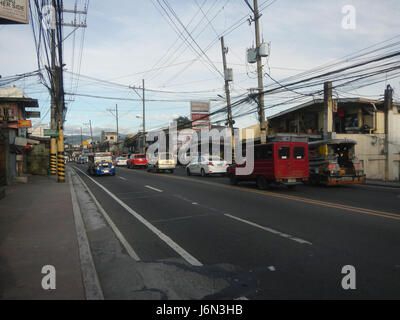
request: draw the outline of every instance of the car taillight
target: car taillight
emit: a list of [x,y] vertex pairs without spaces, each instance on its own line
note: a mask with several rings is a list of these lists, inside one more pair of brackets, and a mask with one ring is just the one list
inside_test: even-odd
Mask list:
[[213,166],[213,163],[211,162],[208,163],[209,166]]
[[355,163],[354,165],[355,169],[362,169],[362,167],[361,163]]
[[335,164],[329,164],[328,167],[328,169],[337,169],[337,165]]

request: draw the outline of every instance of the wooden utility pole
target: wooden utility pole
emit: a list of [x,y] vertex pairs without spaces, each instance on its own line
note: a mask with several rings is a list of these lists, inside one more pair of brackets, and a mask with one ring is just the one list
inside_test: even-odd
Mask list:
[[393,95],[393,90],[390,85],[388,85],[386,91],[385,89],[384,98],[384,127],[385,139],[384,144],[385,156],[385,181],[388,181],[390,177],[390,163],[389,142],[389,113],[391,109],[392,111]]
[[260,53],[260,47],[261,41],[260,43],[259,21],[260,15],[258,9],[258,1],[254,0],[253,3],[254,7],[253,11],[254,15],[255,28],[256,48],[257,65],[258,81],[258,88],[259,94],[258,99],[259,117],[260,127],[261,143],[265,143],[266,141],[268,125],[267,121],[265,117],[264,106],[263,81],[262,60]]

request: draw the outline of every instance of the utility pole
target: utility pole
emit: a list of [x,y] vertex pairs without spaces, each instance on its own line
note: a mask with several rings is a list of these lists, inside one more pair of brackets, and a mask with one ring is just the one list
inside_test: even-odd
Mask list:
[[143,153],[147,152],[146,151],[145,146],[146,139],[146,136],[145,131],[146,133],[145,124],[145,81],[146,80],[142,79],[142,91],[143,109],[143,113],[142,117],[143,123]]
[[[115,110],[111,109],[107,109],[107,111],[108,111],[116,118],[116,122],[117,138],[117,144],[119,141],[119,132],[118,115],[118,107],[116,103]],[[115,113],[115,114],[113,113],[114,111]]]
[[390,176],[389,168],[390,164],[389,142],[389,113],[391,109],[392,111],[393,95],[393,90],[390,85],[388,85],[385,91],[384,98],[384,121],[385,131],[384,129],[385,137],[384,145],[385,151],[385,181],[388,181]]
[[253,11],[254,15],[255,28],[256,48],[257,65],[258,81],[258,86],[259,96],[258,100],[259,114],[260,127],[261,143],[266,143],[266,138],[268,133],[267,128],[268,130],[268,124],[265,118],[264,105],[263,82],[262,62],[262,58],[260,55],[260,42],[259,21],[260,15],[258,9],[258,1],[254,0],[253,3],[254,7]]
[[93,144],[93,140],[92,129],[91,120],[89,120],[90,129],[91,139],[91,146]]
[[229,81],[231,81],[231,79],[229,79],[228,71],[226,63],[226,54],[228,50],[224,45],[224,38],[223,36],[219,39],[221,40],[221,44],[223,63],[224,73],[225,85],[225,89],[227,105],[227,110],[228,116],[227,120],[228,124],[231,129],[233,135],[233,124],[231,106],[230,94],[229,85]]
[[[53,131],[57,129],[57,124],[56,117],[57,119],[56,110],[56,94],[57,96],[56,87],[56,50],[55,29],[56,21],[55,6],[52,12],[52,17],[51,17],[54,21],[51,22],[51,65],[50,69],[51,79],[51,108],[50,127]],[[57,175],[57,138],[52,136],[50,140],[50,175]]]
[[116,111],[116,121],[117,137],[117,145],[119,142],[119,133],[118,118],[118,107],[116,103],[115,113]]
[[232,146],[232,163],[234,163],[235,156],[234,155],[234,130],[233,128],[234,122],[232,118],[231,102],[230,95],[229,85],[229,81],[232,81],[229,74],[227,67],[226,58],[226,53],[228,52],[228,48],[225,48],[224,42],[224,38],[222,35],[220,39],[221,41],[221,46],[223,62],[224,76],[225,84],[225,88],[227,107],[227,123],[231,130],[232,140],[231,144]]
[[82,127],[80,128],[81,130],[81,150],[83,150],[83,140],[82,131]]
[[333,131],[333,110],[332,89],[332,82],[325,82],[324,85],[324,120],[323,135],[324,139],[328,139],[329,138]]

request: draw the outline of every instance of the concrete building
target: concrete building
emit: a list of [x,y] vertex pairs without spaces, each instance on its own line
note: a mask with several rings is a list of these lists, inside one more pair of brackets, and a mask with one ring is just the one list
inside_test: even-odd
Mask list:
[[32,146],[40,142],[29,138],[27,131],[31,124],[27,119],[40,117],[40,113],[26,110],[26,108],[38,108],[38,100],[24,97],[22,89],[12,86],[9,88],[0,88],[0,185],[7,185],[22,176],[26,168],[26,153]]
[[[274,115],[268,118],[269,136],[279,135],[298,136],[306,137],[307,141],[320,140],[325,137],[341,139],[345,138],[357,141],[355,151],[357,156],[363,164],[365,173],[367,178],[385,180],[387,167],[387,179],[393,181],[400,181],[400,102],[393,102],[392,106],[387,113],[387,120],[385,124],[385,110],[384,101],[359,98],[340,98],[333,101],[328,111],[323,99],[317,99],[291,108]],[[256,139],[260,137],[259,125],[255,125],[248,128],[253,130]],[[243,128],[242,133],[242,139],[246,139],[246,134]],[[386,138],[386,128],[388,133]]]
[[109,132],[101,131],[100,138],[100,143],[110,142],[108,143],[111,144],[117,143],[118,139],[118,134],[115,132]]

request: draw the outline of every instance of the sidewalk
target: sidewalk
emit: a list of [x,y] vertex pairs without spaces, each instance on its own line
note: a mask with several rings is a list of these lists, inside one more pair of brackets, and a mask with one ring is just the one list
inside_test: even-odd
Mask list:
[[370,179],[366,179],[366,184],[369,185],[382,186],[396,188],[400,188],[400,182],[396,182],[390,181],[386,182],[381,180]]
[[[0,299],[86,299],[82,280],[82,276],[70,189],[69,183],[57,184],[55,176],[30,176],[27,184],[15,184],[6,188],[6,197],[0,200]],[[56,290],[44,290],[41,285],[43,279],[46,275],[41,273],[44,265],[51,265],[55,267],[56,273]]]

